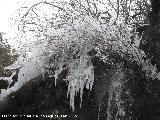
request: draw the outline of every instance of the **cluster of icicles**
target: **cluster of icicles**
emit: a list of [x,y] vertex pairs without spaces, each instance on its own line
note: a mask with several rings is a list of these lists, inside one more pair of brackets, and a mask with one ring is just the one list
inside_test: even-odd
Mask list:
[[[122,57],[125,56],[126,52],[131,56],[133,61],[137,61],[137,63],[144,64],[145,67],[145,63],[143,60],[144,53],[138,50],[138,39],[134,39],[135,43],[132,47],[130,38],[132,35],[127,28],[127,26],[123,25],[102,24],[96,19],[90,16],[84,16],[82,15],[75,19],[74,18],[66,24],[63,24],[58,30],[53,27],[48,28],[41,36],[38,36],[37,41],[32,42],[27,45],[27,49],[24,47],[17,61],[12,65],[5,68],[8,69],[15,69],[19,68],[18,81],[11,88],[7,88],[6,90],[2,89],[0,96],[1,100],[11,93],[11,92],[16,91],[24,85],[28,81],[46,73],[49,72],[48,68],[55,68],[54,77],[56,79],[63,69],[63,65],[66,65],[68,70],[68,74],[65,80],[69,83],[68,86],[68,91],[67,93],[70,98],[70,106],[74,109],[74,98],[77,93],[80,92],[81,103],[82,101],[83,91],[84,87],[91,90],[94,82],[94,67],[91,62],[93,56],[89,56],[87,53],[93,49],[96,49],[97,53],[96,55],[102,59],[105,63],[108,60],[107,55],[107,51],[115,51],[121,55]],[[11,77],[6,78],[1,78],[10,81]],[[101,54],[105,51],[105,55]]]

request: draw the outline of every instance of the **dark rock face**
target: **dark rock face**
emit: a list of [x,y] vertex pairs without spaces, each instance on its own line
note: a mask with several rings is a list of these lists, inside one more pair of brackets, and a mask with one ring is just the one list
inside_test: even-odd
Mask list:
[[4,80],[0,80],[0,92],[1,94],[1,89],[7,89],[7,88],[9,84],[8,82]]
[[152,9],[150,16],[150,25],[148,26],[146,26],[146,28],[142,30],[142,29],[139,31],[143,31],[142,38],[140,45],[140,49],[142,49],[145,53],[146,54],[148,59],[151,59],[152,64],[155,65],[156,65],[157,68],[160,72],[160,1],[158,0],[153,0],[151,1],[152,7],[151,5]]
[[[136,83],[138,83],[138,87],[135,86],[136,89],[133,89],[133,93],[138,92],[134,98],[135,100],[133,103],[135,104],[133,108],[133,110],[137,111],[138,117],[140,119],[144,118],[146,120],[159,120],[160,118],[160,97],[159,87],[160,89],[160,83],[158,79],[153,80],[149,80],[148,83],[145,79],[140,81]],[[142,49],[145,53],[147,57],[147,59],[151,59],[152,64],[156,66],[159,72],[160,70],[160,8],[160,1],[158,0],[153,0],[151,1],[152,5],[152,11],[150,17],[150,26],[146,29],[143,31],[142,38],[140,45],[140,49]],[[141,116],[140,114],[141,112]]]
[[[115,62],[121,62],[124,64],[121,69],[125,72],[124,77],[122,77],[123,83],[123,87],[120,88],[122,92],[120,96],[121,100],[120,102],[115,99],[117,95],[116,93],[113,93],[113,98],[109,102],[110,97],[109,88],[110,90],[111,82],[113,77],[107,77],[110,75],[112,76],[116,73],[114,73],[111,65],[103,63],[100,59],[94,57],[93,61],[92,61],[95,67],[95,82],[92,91],[84,89],[83,99],[82,104],[80,109],[80,101],[79,96],[75,97],[75,111],[73,112],[70,107],[69,100],[67,97],[67,83],[61,80],[57,81],[57,86],[54,85],[54,78],[47,78],[43,79],[42,77],[37,78],[28,82],[20,89],[16,92],[9,95],[7,98],[5,103],[0,103],[0,114],[2,115],[6,114],[19,115],[37,115],[40,117],[33,117],[30,119],[39,120],[49,120],[49,118],[45,118],[40,115],[67,115],[67,117],[56,118],[56,116],[51,119],[58,120],[106,120],[108,117],[110,111],[111,120],[115,120],[119,117],[119,120],[159,120],[160,118],[159,114],[160,110],[160,90],[157,88],[160,88],[160,82],[157,80],[154,81],[146,80],[143,73],[138,65],[119,60]],[[120,103],[126,113],[122,116],[116,116],[118,111],[119,106],[116,106]],[[67,72],[63,71],[59,78],[65,78]],[[23,116],[15,118],[16,119],[29,119]],[[116,91],[118,93],[118,86]],[[111,102],[110,107],[108,106]],[[9,118],[13,120],[14,118]],[[110,74],[113,72],[114,74]]]
[[[69,104],[67,100],[66,91],[66,86],[63,82],[59,87],[55,87],[54,82],[55,81],[51,79],[43,80],[41,78],[37,78],[36,81],[31,81],[25,84],[21,89],[16,92],[9,95],[6,101],[6,105],[1,109],[1,114],[10,114],[27,115],[47,115],[52,114],[57,110],[62,114],[66,112],[67,109],[69,109]],[[21,119],[27,119],[25,117]]]
[[[7,89],[9,87],[10,88],[11,87],[17,82],[18,78],[18,72],[12,77],[12,81],[10,84],[9,81],[5,80],[2,78],[0,78],[0,92],[1,94],[1,89]],[[6,70],[0,69],[0,77],[9,77],[13,74],[12,73],[10,70]]]

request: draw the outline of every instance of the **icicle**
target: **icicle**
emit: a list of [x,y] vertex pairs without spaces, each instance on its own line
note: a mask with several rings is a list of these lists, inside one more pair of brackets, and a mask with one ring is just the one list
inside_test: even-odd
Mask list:
[[83,91],[85,86],[86,88],[91,90],[92,88],[93,83],[94,79],[93,65],[91,63],[87,63],[90,61],[90,57],[86,55],[82,55],[80,58],[80,60],[78,64],[77,61],[75,61],[70,64],[68,65],[70,65],[69,74],[67,77],[67,79],[69,82],[67,96],[70,94],[70,103],[73,110],[74,110],[74,103],[71,102],[74,102],[74,96],[78,93],[76,92],[80,92],[80,107],[81,107],[83,96]]
[[54,79],[55,77],[55,85],[56,87],[56,83],[58,79],[58,75],[63,71],[62,65],[59,65],[59,69],[55,70]]
[[[123,87],[123,82],[125,77],[124,76],[124,72],[120,67],[122,66],[118,65],[117,68],[118,68],[113,77],[111,77],[112,82],[111,83],[109,91],[108,106],[107,112],[108,116],[107,115],[107,120],[110,120],[114,119],[112,118],[116,116],[116,120],[117,118],[118,120],[119,116],[124,117],[125,115],[124,107],[122,103],[125,102],[122,99],[123,89],[122,91]],[[109,109],[114,109],[113,106],[112,101],[116,103],[113,104],[115,104],[117,108],[116,108],[117,110],[115,115],[113,116],[112,115],[112,111]]]
[[101,103],[99,104],[98,115],[98,119],[97,120],[101,119],[100,118],[100,113],[101,107]]

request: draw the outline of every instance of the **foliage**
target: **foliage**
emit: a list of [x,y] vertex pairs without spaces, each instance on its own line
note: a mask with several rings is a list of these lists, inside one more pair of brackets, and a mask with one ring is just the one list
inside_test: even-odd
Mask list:
[[149,23],[149,14],[151,10],[151,5],[150,0],[119,0],[113,1],[109,0],[109,3],[112,7],[116,14],[117,19],[121,20],[125,22],[125,24],[136,25],[142,25],[148,23]]
[[10,46],[7,42],[7,40],[4,40],[2,36],[3,36],[4,33],[0,33],[0,56],[1,54],[0,61],[0,69],[1,69],[13,63],[14,58],[11,54],[11,50]]

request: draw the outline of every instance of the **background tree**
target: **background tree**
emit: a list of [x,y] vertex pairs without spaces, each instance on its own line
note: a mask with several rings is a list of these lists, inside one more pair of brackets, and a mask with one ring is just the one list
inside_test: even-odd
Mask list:
[[12,62],[13,64],[13,57],[11,53],[11,49],[9,44],[6,42],[8,41],[3,39],[3,34],[5,33],[0,33],[0,57],[1,55],[0,60],[0,68],[3,68],[11,64]]
[[3,34],[5,33],[0,33],[0,92],[1,94],[1,89],[5,89],[7,88],[9,84],[8,81],[1,79],[1,77],[5,77],[3,76],[7,77],[11,76],[11,71],[7,70],[4,70],[4,66],[5,67],[12,64],[16,59],[16,55],[13,55],[12,52],[10,45],[8,44],[6,39],[3,39]]

